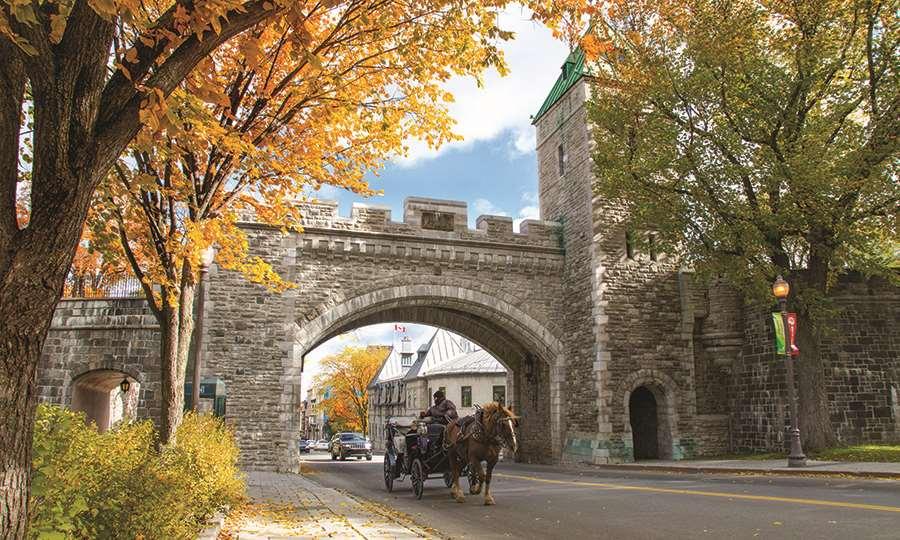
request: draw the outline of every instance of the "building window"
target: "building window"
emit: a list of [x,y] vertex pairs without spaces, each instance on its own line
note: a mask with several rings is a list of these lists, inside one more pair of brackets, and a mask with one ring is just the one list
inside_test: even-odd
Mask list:
[[505,385],[495,385],[492,389],[492,400],[502,405],[505,405],[506,391]]
[[626,258],[630,260],[634,260],[634,235],[633,231],[629,230],[625,234],[625,240]]
[[561,176],[565,175],[565,166],[566,156],[564,148],[561,143],[558,147],[558,167],[559,175]]
[[461,386],[461,405],[464,407],[472,407],[472,386]]

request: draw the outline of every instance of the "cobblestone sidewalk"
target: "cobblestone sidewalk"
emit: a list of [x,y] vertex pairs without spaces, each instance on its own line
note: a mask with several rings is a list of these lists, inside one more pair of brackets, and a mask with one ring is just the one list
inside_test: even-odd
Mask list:
[[251,500],[249,504],[232,512],[227,518],[218,539],[251,540],[274,540],[302,538],[380,539],[393,538],[438,538],[435,533],[417,525],[405,515],[379,504],[354,498],[336,490],[322,486],[298,474],[250,472],[247,478],[248,494]]

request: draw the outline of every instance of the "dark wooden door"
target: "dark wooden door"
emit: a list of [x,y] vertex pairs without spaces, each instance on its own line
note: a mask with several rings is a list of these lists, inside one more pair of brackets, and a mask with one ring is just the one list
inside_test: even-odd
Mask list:
[[657,404],[653,393],[643,385],[632,392],[629,403],[630,413],[630,422],[632,430],[635,460],[650,459],[658,459],[657,418]]

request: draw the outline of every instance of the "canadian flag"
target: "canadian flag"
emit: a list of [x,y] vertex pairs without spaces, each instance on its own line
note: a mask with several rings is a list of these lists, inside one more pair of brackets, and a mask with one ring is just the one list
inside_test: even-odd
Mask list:
[[394,331],[395,329],[395,332],[405,333],[406,331],[406,327],[402,325],[395,324]]

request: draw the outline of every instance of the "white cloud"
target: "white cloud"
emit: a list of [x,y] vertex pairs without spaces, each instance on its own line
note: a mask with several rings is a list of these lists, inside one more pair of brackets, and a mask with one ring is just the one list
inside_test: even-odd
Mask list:
[[514,156],[532,152],[534,148],[534,131],[530,118],[539,108],[559,74],[560,68],[568,53],[568,45],[554,38],[547,28],[530,20],[530,12],[521,6],[512,6],[500,15],[500,27],[516,32],[516,38],[503,46],[510,72],[505,78],[492,71],[485,75],[483,87],[479,89],[473,79],[453,78],[444,87],[455,95],[455,102],[448,107],[456,123],[454,131],[462,136],[464,140],[445,145],[438,150],[427,149],[427,145],[418,141],[409,141],[409,155],[396,161],[399,165],[410,166],[422,160],[432,158],[451,148],[463,148],[476,141],[492,139],[506,131],[511,132],[510,154]]
[[472,204],[474,212],[474,217],[485,215],[508,216],[507,212],[496,206],[489,200],[483,198],[479,198],[474,200],[473,204]]
[[522,222],[527,219],[540,219],[540,212],[538,204],[538,198],[537,193],[531,192],[525,192],[521,196],[522,202],[526,205],[519,209],[518,217],[514,220],[514,230],[518,231]]

